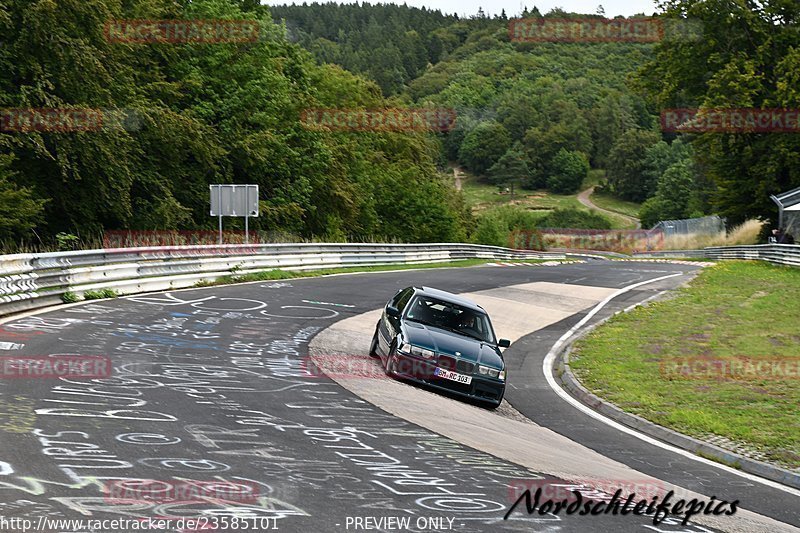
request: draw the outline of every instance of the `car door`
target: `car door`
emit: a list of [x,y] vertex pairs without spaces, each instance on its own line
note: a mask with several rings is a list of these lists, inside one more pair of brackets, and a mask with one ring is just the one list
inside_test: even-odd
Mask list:
[[388,355],[392,343],[396,337],[400,333],[401,323],[401,318],[391,316],[387,313],[387,309],[391,306],[399,310],[401,316],[404,309],[414,292],[414,288],[408,288],[398,292],[387,304],[386,308],[384,309],[378,330],[378,353],[382,355]]

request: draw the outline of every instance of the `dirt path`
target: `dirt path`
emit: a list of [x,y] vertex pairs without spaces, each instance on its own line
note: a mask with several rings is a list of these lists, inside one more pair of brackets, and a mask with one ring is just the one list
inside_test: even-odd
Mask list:
[[596,210],[602,213],[609,215],[613,217],[622,218],[635,224],[636,229],[641,229],[641,224],[640,219],[605,209],[598,206],[592,202],[590,197],[594,193],[595,187],[593,186],[581,192],[577,197],[579,202],[590,209]]

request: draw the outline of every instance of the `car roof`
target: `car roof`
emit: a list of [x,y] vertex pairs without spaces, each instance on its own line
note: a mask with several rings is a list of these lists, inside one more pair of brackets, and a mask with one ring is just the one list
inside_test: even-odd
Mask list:
[[422,286],[424,287],[414,287],[416,294],[420,294],[429,296],[468,308],[485,313],[485,310],[480,306],[470,300],[458,295],[438,289]]

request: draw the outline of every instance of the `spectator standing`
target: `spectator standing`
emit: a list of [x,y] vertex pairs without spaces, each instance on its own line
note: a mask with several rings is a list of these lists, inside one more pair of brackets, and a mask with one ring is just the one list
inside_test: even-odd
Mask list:
[[768,244],[777,244],[778,242],[779,233],[780,229],[774,228],[776,229],[772,229],[772,233],[771,234],[768,238]]

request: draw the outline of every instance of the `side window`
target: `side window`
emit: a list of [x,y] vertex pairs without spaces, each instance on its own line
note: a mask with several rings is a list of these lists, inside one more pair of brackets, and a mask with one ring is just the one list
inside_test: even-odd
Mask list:
[[397,305],[405,290],[400,290],[391,298],[388,304],[390,306],[397,307]]
[[402,293],[396,305],[399,311],[402,313],[414,293],[413,289],[408,289]]
[[404,289],[397,292],[394,297],[390,300],[389,305],[395,307],[399,309],[399,303],[402,298],[406,293],[409,289]]

